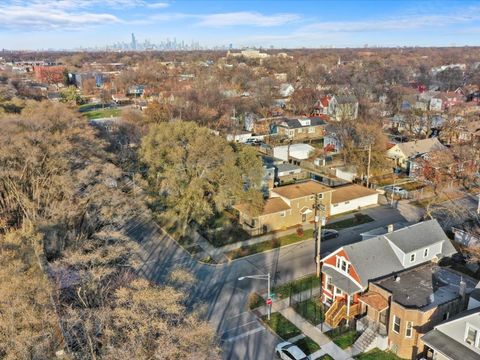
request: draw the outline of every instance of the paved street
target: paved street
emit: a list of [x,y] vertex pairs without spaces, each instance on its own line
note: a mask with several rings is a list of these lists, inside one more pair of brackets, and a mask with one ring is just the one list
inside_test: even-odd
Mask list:
[[[209,265],[198,263],[174,241],[162,233],[160,229],[150,222],[133,221],[126,225],[126,231],[142,245],[144,252],[142,271],[146,277],[160,284],[163,280],[175,267],[182,267],[189,270],[196,276],[198,283],[190,294],[190,305],[194,307],[201,303],[206,304],[208,319],[215,328],[220,339],[225,359],[270,359],[274,357],[274,347],[281,339],[263,327],[253,314],[246,310],[248,294],[254,290],[261,291],[266,289],[265,281],[247,279],[243,281],[238,281],[239,276],[271,272],[274,276],[273,283],[280,284],[315,271],[314,260],[314,240],[307,241],[240,259],[221,265]],[[361,211],[376,220],[352,229],[341,230],[338,238],[327,241],[322,244],[322,255],[329,253],[340,247],[360,240],[360,233],[404,219],[397,210],[386,206],[382,206]]]

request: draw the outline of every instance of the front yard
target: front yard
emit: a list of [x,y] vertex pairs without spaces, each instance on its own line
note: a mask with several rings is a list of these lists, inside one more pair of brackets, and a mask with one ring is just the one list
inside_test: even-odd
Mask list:
[[281,299],[289,297],[292,294],[298,293],[307,290],[318,287],[320,287],[320,279],[315,276],[317,275],[313,274],[292,281],[272,288],[272,293],[276,295],[277,298]]
[[239,248],[226,253],[226,256],[233,260],[239,258],[258,253],[274,249],[280,247],[292,244],[312,238],[313,238],[313,229],[308,229],[304,231],[303,235],[300,236],[296,233],[284,236],[277,239],[266,241],[256,244]]
[[324,312],[323,305],[320,300],[321,299],[316,299],[312,298],[305,301],[300,302],[294,305],[293,307],[298,314],[299,314],[313,325],[315,326],[323,322],[324,318]]
[[375,348],[368,352],[359,355],[355,357],[355,359],[360,360],[402,360],[401,358],[397,356],[393,353],[388,351],[383,351],[377,348]]
[[354,217],[339,221],[329,224],[326,225],[325,228],[337,230],[340,230],[352,227],[370,222],[374,221],[375,220],[368,215],[360,213],[356,213]]
[[[262,321],[273,331],[281,338],[286,341],[291,338],[300,335],[301,331],[293,324],[280,313],[273,313],[270,320],[268,320],[266,315],[262,317]],[[305,337],[293,343],[298,346],[305,354],[309,355],[320,349],[320,346],[316,343],[309,337]]]
[[273,331],[280,337],[285,340],[287,340],[293,337],[300,335],[301,331],[293,324],[280,313],[273,313],[270,320],[267,319],[267,315],[262,316],[262,321]]
[[338,328],[329,331],[325,333],[336,345],[343,349],[345,349],[353,345],[353,344],[359,336],[361,334],[355,330],[354,329],[345,331],[340,328]]

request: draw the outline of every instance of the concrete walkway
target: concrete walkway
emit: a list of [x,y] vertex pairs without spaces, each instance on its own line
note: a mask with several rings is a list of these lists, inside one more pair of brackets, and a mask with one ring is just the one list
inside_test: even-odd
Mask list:
[[347,351],[345,351],[335,344],[329,337],[322,333],[320,329],[312,325],[301,316],[292,308],[290,307],[280,310],[280,313],[302,331],[302,333],[309,337],[319,345],[321,349],[313,354],[310,358],[315,359],[325,354],[328,354],[336,360],[348,360],[353,358]]

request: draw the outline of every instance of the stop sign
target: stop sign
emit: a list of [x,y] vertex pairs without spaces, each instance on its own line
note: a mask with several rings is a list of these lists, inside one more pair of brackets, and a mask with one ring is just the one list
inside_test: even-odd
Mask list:
[[266,300],[266,304],[268,305],[272,305],[273,302],[271,298],[269,298]]

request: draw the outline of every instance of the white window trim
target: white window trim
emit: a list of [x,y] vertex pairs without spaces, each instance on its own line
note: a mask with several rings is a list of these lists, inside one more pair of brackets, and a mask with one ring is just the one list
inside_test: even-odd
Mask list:
[[428,256],[429,252],[429,248],[425,248],[423,253],[423,257],[426,258]]
[[[411,321],[406,321],[406,325],[405,336],[407,338],[412,338],[413,334],[413,322]],[[410,330],[410,335],[408,335],[408,331]],[[411,325],[410,328],[408,327],[409,323]]]
[[308,133],[315,133],[315,127],[311,126],[308,128]]
[[[346,274],[348,274],[350,266],[350,263],[342,256],[337,256],[336,259],[336,268],[340,271]],[[342,269],[342,265],[345,264],[345,270]]]
[[[415,253],[411,253],[413,254],[410,254],[410,259],[409,257],[411,264],[413,261],[414,263],[416,259],[416,255]],[[413,260],[412,258],[413,256]]]
[[400,331],[401,325],[401,318],[400,318],[395,315],[393,317],[392,327],[392,331],[397,334],[399,334],[399,331],[397,331],[395,329],[396,322],[395,321],[397,318],[399,321],[399,329]]

